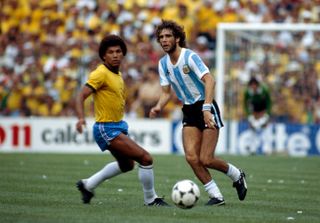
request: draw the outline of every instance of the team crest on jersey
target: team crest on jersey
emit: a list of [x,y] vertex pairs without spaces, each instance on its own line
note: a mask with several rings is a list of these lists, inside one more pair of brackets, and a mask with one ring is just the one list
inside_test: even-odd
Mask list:
[[185,64],[182,69],[184,73],[184,74],[188,74],[190,71],[190,69],[187,64]]

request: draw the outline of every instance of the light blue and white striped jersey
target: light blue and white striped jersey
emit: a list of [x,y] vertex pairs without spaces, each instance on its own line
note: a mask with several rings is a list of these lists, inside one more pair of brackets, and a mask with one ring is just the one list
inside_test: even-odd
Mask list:
[[209,70],[200,57],[193,51],[189,49],[182,48],[179,58],[176,64],[174,66],[171,62],[168,53],[160,59],[159,63],[160,85],[163,86],[171,85],[175,92],[178,98],[185,104],[193,104],[197,101],[205,99],[205,89],[204,84],[201,79],[205,74],[209,73]]

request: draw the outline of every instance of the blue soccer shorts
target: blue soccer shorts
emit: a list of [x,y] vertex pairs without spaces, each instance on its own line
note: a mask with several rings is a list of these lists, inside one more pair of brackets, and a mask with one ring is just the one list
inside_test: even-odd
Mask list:
[[107,150],[112,140],[122,133],[126,135],[128,135],[128,124],[124,121],[123,120],[119,122],[96,122],[93,127],[93,133],[95,140],[99,146],[102,151],[103,151]]

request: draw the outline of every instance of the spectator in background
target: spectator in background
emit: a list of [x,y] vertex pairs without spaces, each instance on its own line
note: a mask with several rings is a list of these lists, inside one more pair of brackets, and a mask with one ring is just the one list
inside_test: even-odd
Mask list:
[[192,31],[194,31],[194,20],[190,12],[189,12],[190,10],[186,4],[180,3],[178,5],[178,16],[174,17],[177,19],[175,19],[177,23],[182,24],[185,30],[187,38],[194,40],[196,33]]
[[244,22],[249,23],[259,23],[263,22],[264,13],[262,12],[261,11],[261,7],[258,6],[262,3],[257,3],[254,1],[246,1],[247,7],[243,8],[243,10],[241,10],[241,16]]
[[195,50],[194,50],[200,57],[203,61],[209,68],[209,69],[213,67],[214,65],[214,54],[215,52],[213,50],[209,49],[208,44],[209,43],[207,38],[204,36],[198,36],[196,40]]
[[209,42],[209,48],[214,50],[216,38],[216,33],[215,28],[217,18],[217,14],[213,8],[213,0],[203,0],[201,5],[196,9],[195,14],[195,32],[197,32],[197,34],[202,36],[206,36]]
[[139,87],[138,92],[138,96],[133,106],[133,109],[137,112],[139,108],[143,111],[139,111],[143,114],[139,116],[141,117],[148,117],[149,115],[150,109],[155,106],[160,96],[161,88],[159,85],[159,78],[157,70],[155,67],[149,67],[144,73],[143,81]]
[[20,109],[21,102],[24,100],[23,95],[23,87],[21,83],[22,81],[21,82],[22,77],[17,75],[12,74],[13,69],[9,68],[5,68],[4,70],[8,75],[12,75],[11,79],[9,79],[6,83],[7,88],[11,89],[10,90],[4,97],[3,106],[2,104],[3,110],[2,114],[3,113],[4,115],[15,116],[20,116],[22,111]]

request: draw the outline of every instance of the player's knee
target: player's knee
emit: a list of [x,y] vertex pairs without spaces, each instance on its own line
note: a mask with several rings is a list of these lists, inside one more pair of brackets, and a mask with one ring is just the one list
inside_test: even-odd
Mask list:
[[214,158],[205,156],[200,156],[200,162],[203,166],[208,167],[212,166],[213,162],[214,162]]
[[206,159],[200,159],[200,162],[202,166],[209,167],[210,165],[210,160]]
[[199,163],[199,158],[194,154],[186,154],[185,156],[186,160],[191,166],[198,165]]
[[151,155],[149,153],[145,152],[141,158],[139,163],[144,166],[148,166],[153,164],[153,159]]

